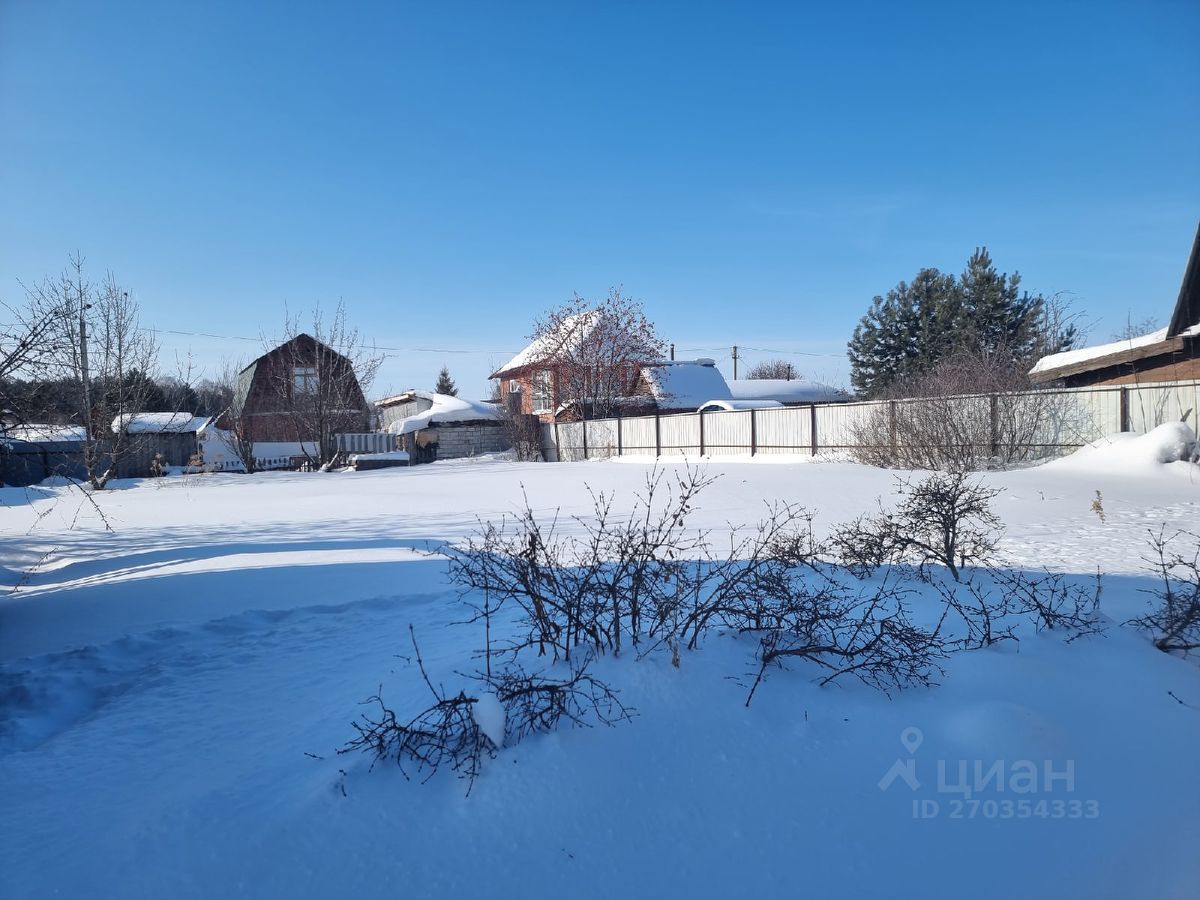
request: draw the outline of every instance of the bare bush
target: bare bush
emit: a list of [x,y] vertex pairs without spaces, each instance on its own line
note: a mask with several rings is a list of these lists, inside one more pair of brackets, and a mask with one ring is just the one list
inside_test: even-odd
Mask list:
[[975,471],[1006,466],[1045,456],[1048,435],[1070,428],[1062,396],[1052,391],[1031,391],[1027,363],[1001,350],[992,352],[956,353],[925,373],[897,380],[880,399],[888,401],[872,410],[855,430],[853,454],[860,462],[887,467],[955,471]]
[[916,560],[923,569],[928,562],[944,565],[957,582],[963,566],[988,562],[993,555],[999,536],[1000,522],[989,504],[1000,492],[963,473],[934,473],[918,482],[898,478],[899,503],[894,511],[880,511],[877,515],[857,519],[834,530],[830,543],[835,556],[855,574],[868,574],[882,564]]
[[[372,767],[377,761],[393,759],[407,779],[410,765],[427,780],[440,769],[448,768],[468,782],[468,794],[482,768],[484,758],[493,757],[503,744],[516,743],[530,734],[555,730],[564,720],[576,725],[590,726],[592,719],[608,725],[631,718],[635,712],[622,704],[615,690],[588,673],[586,660],[562,679],[526,672],[517,666],[499,673],[475,676],[478,697],[461,690],[452,696],[434,686],[425,668],[411,625],[410,633],[419,672],[434,702],[403,722],[382,700],[381,690],[364,702],[379,709],[375,715],[364,713],[351,724],[358,735],[336,751],[340,754],[363,752],[373,756]],[[505,711],[505,736],[498,742],[481,728],[474,709],[484,691],[493,692]]]
[[1090,591],[1072,582],[1071,576],[1060,573],[1046,573],[1035,576],[1025,572],[994,570],[992,574],[1000,588],[1007,592],[1013,610],[1033,616],[1038,631],[1049,630],[1066,633],[1068,641],[1087,635],[1104,633],[1105,621],[1099,612],[1101,585],[1098,574],[1094,589]]
[[803,586],[774,597],[767,607],[772,624],[762,631],[756,658],[759,666],[745,702],[748,707],[770,668],[801,658],[814,663],[828,672],[818,682],[823,686],[843,676],[851,676],[885,693],[915,685],[929,685],[940,670],[936,661],[944,654],[940,634],[917,627],[909,618],[899,591],[889,586],[855,594],[833,580],[828,580],[815,592]]
[[588,673],[586,661],[560,680],[541,674],[529,674],[517,665],[485,679],[504,707],[506,715],[506,742],[515,744],[529,735],[554,731],[564,720],[576,726],[590,727],[593,720],[609,726],[630,719],[635,712],[621,702],[616,691],[604,682]]
[[776,504],[755,528],[732,531],[729,545],[714,546],[707,534],[690,531],[685,525],[698,495],[711,481],[691,469],[669,482],[656,470],[629,517],[614,516],[611,497],[595,493],[593,515],[577,522],[583,536],[562,535],[556,518],[544,526],[528,506],[513,523],[482,524],[480,534],[465,547],[452,552],[452,578],[468,591],[482,591],[489,601],[477,617],[488,621],[504,603],[517,603],[523,633],[487,653],[509,659],[527,650],[569,661],[578,653],[619,653],[626,643],[647,651],[668,644],[677,663],[679,646],[696,649],[703,637],[716,629],[758,634],[757,670],[747,703],[771,668],[802,656],[826,670],[821,683],[850,674],[882,690],[930,681],[940,649],[940,638],[911,624],[899,592],[890,586],[867,589],[847,587],[818,559],[823,549],[812,537],[811,516],[799,506]]
[[966,632],[961,638],[947,639],[946,648],[950,650],[981,649],[1007,640],[1018,641],[1012,626],[1008,621],[1015,610],[1008,594],[1003,591],[993,592],[975,579],[963,584],[946,584],[935,580],[933,584],[947,606],[966,627]]
[[1187,655],[1200,647],[1200,534],[1180,530],[1168,536],[1164,527],[1151,532],[1149,542],[1151,549],[1147,561],[1159,580],[1159,587],[1150,592],[1157,603],[1150,612],[1127,623],[1150,633],[1156,647],[1165,652]]

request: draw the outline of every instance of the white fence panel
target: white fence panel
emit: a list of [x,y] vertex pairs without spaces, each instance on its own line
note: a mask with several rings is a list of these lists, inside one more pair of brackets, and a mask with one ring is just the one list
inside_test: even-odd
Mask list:
[[583,436],[583,426],[581,422],[560,423],[557,427],[559,446],[559,456],[560,460],[569,462],[585,460]]
[[1132,431],[1145,432],[1167,422],[1179,421],[1190,410],[1187,421],[1194,430],[1197,424],[1198,406],[1200,402],[1200,383],[1129,385],[1128,392],[1129,427]]
[[1034,443],[1048,455],[1062,454],[1106,435],[1121,431],[1120,389],[1071,389],[1034,392],[1023,397],[1021,407],[1040,419]]
[[657,454],[656,435],[656,426],[654,417],[638,417],[621,420],[622,455],[646,455],[653,456]]
[[783,454],[811,454],[811,428],[812,412],[810,407],[792,407],[755,410],[755,453],[768,455]]
[[751,439],[751,413],[747,411],[719,411],[703,414],[703,434],[704,452],[708,455],[734,455],[749,454]]
[[587,447],[588,458],[605,458],[618,455],[618,437],[616,419],[598,419],[583,423],[586,429]]
[[700,426],[698,412],[689,414],[665,416],[660,417],[661,455],[699,454],[700,449]]
[[817,407],[817,424],[818,452],[829,450],[841,450],[856,447],[859,429],[864,428],[878,409],[887,405],[881,401],[838,404]]

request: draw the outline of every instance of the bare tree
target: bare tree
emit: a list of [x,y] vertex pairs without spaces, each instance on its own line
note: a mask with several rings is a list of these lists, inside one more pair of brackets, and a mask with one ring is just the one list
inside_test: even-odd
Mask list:
[[961,352],[940,362],[930,372],[896,381],[883,398],[886,402],[872,409],[854,430],[854,455],[862,462],[890,467],[955,471],[975,471],[1031,460],[1048,454],[1047,435],[1060,434],[1065,439],[1078,433],[1062,395],[1051,391],[1031,391],[1025,362],[1002,350],[995,352]]
[[1155,331],[1160,327],[1158,318],[1151,316],[1147,316],[1136,321],[1129,317],[1121,328],[1112,334],[1112,341],[1132,340],[1149,334]]
[[540,422],[537,416],[523,412],[519,394],[505,394],[501,391],[499,382],[494,382],[492,390],[491,402],[497,405],[501,414],[501,422],[506,438],[520,461],[537,461],[541,456],[541,443]]
[[43,380],[51,373],[62,328],[62,320],[71,313],[69,306],[56,297],[43,295],[37,290],[26,290],[26,303],[19,306],[1,303],[7,323],[0,327],[0,401],[8,415],[22,422],[27,421],[30,414],[30,391],[21,389],[20,380]]
[[58,278],[49,278],[30,290],[31,303],[41,308],[66,311],[54,318],[53,348],[48,361],[57,374],[74,384],[73,419],[85,429],[84,463],[91,488],[103,489],[118,470],[121,462],[139,438],[125,426],[132,415],[144,411],[148,397],[159,390],[152,377],[157,363],[157,345],[150,332],[141,328],[139,305],[109,272],[99,284],[93,284],[85,274],[84,259],[76,253]]
[[211,391],[213,400],[224,400],[224,405],[220,407],[217,414],[215,438],[242,466],[244,472],[251,474],[257,470],[257,462],[248,418],[245,414],[244,397],[239,397],[238,392],[243,389],[240,376],[245,368],[242,361],[225,358],[219,371],[206,388],[197,389]]
[[640,301],[625,297],[619,288],[612,288],[604,300],[594,304],[576,294],[572,301],[550,311],[537,321],[531,339],[542,348],[534,362],[556,382],[554,393],[560,403],[574,403],[584,418],[609,416],[616,411],[619,399],[631,393],[641,365],[664,358],[665,343],[659,338]]
[[797,380],[802,376],[795,366],[790,362],[780,359],[774,359],[761,362],[751,367],[745,376],[746,379],[759,380]]
[[271,369],[271,390],[278,408],[283,411],[305,455],[316,465],[325,466],[336,456],[335,434],[366,429],[368,412],[365,397],[384,359],[349,322],[344,304],[340,302],[328,318],[319,307],[315,310],[306,331],[298,316],[288,316],[284,324],[284,363]]

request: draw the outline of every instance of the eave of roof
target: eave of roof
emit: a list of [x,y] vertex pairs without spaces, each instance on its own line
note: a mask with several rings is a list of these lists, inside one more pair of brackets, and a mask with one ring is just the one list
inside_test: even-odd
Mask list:
[[1083,373],[1111,367],[1184,350],[1187,336],[1178,336],[1142,346],[1130,348],[1064,365],[1031,371],[1030,380],[1035,383],[1042,383]]

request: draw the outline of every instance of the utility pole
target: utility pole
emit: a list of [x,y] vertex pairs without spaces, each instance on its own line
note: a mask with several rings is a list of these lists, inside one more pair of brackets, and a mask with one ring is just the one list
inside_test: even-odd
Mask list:
[[738,375],[738,363],[739,357],[737,344],[732,347],[733,373],[733,379],[737,381]]
[[85,303],[83,287],[81,280],[77,282],[79,306],[80,369],[82,386],[83,412],[85,441],[90,441],[92,436],[91,431],[90,377],[89,372],[86,311],[91,306]]

